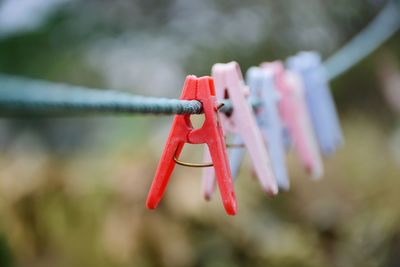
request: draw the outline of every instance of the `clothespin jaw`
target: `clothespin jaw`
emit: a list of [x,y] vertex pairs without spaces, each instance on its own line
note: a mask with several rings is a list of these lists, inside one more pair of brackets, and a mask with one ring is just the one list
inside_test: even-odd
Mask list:
[[263,136],[264,140],[268,147],[273,169],[276,177],[279,188],[287,191],[289,188],[289,181],[286,164],[285,156],[285,145],[283,133],[283,125],[279,113],[279,105],[280,97],[275,85],[273,75],[264,69],[257,67],[251,67],[246,74],[246,81],[250,89],[251,95],[259,100],[260,104],[256,112],[257,123]]
[[296,55],[291,57],[287,60],[288,68],[300,75],[303,81],[308,108],[310,112],[313,125],[321,150],[324,155],[329,155],[335,152],[338,147],[343,143],[343,136],[336,109],[331,91],[329,87],[327,73],[321,61],[321,58],[319,54],[315,52],[301,52]]
[[322,161],[320,156],[316,139],[312,127],[305,100],[304,91],[300,78],[296,74],[286,70],[281,62],[276,61],[271,63],[263,63],[262,67],[274,75],[275,83],[281,95],[280,104],[280,114],[287,128],[293,143],[295,149],[299,157],[307,172],[311,174],[313,178],[320,178],[323,173]]
[[168,138],[147,198],[147,207],[155,210],[163,195],[176,163],[174,158],[179,156],[185,143],[196,144],[206,144],[210,153],[214,168],[223,204],[227,213],[233,216],[237,211],[237,206],[231,174],[229,167],[222,130],[220,123],[219,115],[217,111],[217,101],[213,81],[211,77],[204,77],[198,78],[194,76],[187,76],[180,99],[185,100],[197,100],[202,103],[205,120],[201,128],[195,130],[190,121],[190,115],[176,115]]
[[[266,146],[261,133],[258,127],[252,110],[247,101],[247,97],[249,94],[248,86],[245,86],[239,65],[235,62],[231,62],[226,64],[215,64],[212,68],[212,75],[214,79],[216,91],[216,96],[220,99],[230,99],[233,107],[233,112],[230,114],[221,114],[221,123],[223,127],[224,136],[230,133],[239,134],[251,157],[256,174],[263,189],[268,195],[272,196],[278,193],[278,188],[272,168]],[[214,176],[211,170],[205,170],[203,174],[203,187],[205,198],[210,199],[213,190]],[[207,151],[205,151],[205,158],[208,158]]]

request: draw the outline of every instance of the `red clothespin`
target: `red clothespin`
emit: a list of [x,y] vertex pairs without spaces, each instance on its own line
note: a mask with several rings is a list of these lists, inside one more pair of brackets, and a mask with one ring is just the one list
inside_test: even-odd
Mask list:
[[215,171],[223,204],[227,213],[230,215],[236,214],[237,206],[232,179],[221,126],[219,120],[218,109],[213,80],[211,77],[204,77],[198,78],[194,76],[187,76],[180,99],[185,100],[197,100],[202,103],[205,120],[202,127],[198,129],[194,129],[190,120],[190,115],[186,114],[175,116],[170,133],[168,138],[153,181],[147,199],[147,207],[150,209],[155,209],[160,201],[165,190],[176,163],[175,158],[179,156],[185,143],[196,144],[207,144],[211,157]]

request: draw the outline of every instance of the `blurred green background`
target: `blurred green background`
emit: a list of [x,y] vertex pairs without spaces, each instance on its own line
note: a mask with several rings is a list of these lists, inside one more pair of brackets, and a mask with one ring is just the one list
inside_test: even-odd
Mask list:
[[[326,172],[323,180],[314,183],[305,175],[295,156],[289,153],[289,167],[292,186],[290,191],[271,199],[265,197],[252,175],[248,158],[236,185],[239,210],[236,217],[226,217],[217,195],[209,204],[201,197],[201,169],[176,168],[161,206],[154,213],[145,209],[145,201],[173,116],[104,116],[52,118],[1,118],[0,125],[0,267],[35,266],[117,266],[208,266],[212,267],[235,266],[297,266],[400,266],[400,144],[400,34],[398,33],[384,45],[350,71],[331,83],[347,143],[333,156],[324,160]],[[265,60],[284,59],[301,50],[317,50],[326,59],[368,24],[385,4],[383,0],[326,1],[322,0],[266,0],[244,1],[211,0],[199,1],[173,0],[158,1],[50,0],[0,0],[0,72],[80,85],[128,90],[136,94],[177,98],[186,74],[207,75],[215,62],[239,61],[243,72]],[[182,157],[201,162],[201,147],[186,149]]]

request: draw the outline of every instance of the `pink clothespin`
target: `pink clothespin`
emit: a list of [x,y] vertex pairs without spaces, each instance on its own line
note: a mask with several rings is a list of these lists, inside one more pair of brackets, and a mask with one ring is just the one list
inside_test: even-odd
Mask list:
[[[268,195],[272,196],[278,193],[278,188],[272,168],[266,146],[261,133],[257,125],[253,112],[246,99],[249,94],[249,89],[245,86],[238,62],[232,62],[225,64],[215,64],[212,68],[212,75],[214,79],[217,99],[228,99],[232,101],[233,111],[231,114],[221,114],[221,123],[225,137],[229,133],[236,133],[240,135],[249,152],[254,168],[256,174],[263,189]],[[205,168],[203,174],[203,191],[206,199],[210,199],[214,189],[215,179],[214,170],[211,168]],[[205,155],[205,160],[209,160],[209,152],[206,148]]]
[[312,128],[310,117],[306,104],[303,85],[300,78],[295,73],[285,70],[283,65],[279,60],[271,63],[264,63],[260,66],[272,73],[275,78],[276,85],[281,97],[279,106],[281,115],[289,134],[295,149],[302,163],[305,167],[307,172],[311,174],[313,178],[320,178],[323,173],[323,167],[321,157],[319,152],[316,138]]

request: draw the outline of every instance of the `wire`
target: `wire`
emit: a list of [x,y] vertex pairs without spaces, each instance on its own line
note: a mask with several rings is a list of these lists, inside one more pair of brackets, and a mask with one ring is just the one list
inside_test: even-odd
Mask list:
[[[104,90],[38,80],[0,74],[0,111],[2,115],[16,114],[43,115],[62,115],[110,113],[115,114],[202,114],[202,106],[200,102],[195,100],[183,100],[138,96],[125,92],[110,90]],[[400,28],[400,0],[390,0],[374,20],[345,46],[324,62],[330,80],[337,77],[352,67],[382,44]],[[232,112],[232,104],[228,101],[224,100],[219,102],[225,104],[219,111],[225,113]],[[257,100],[251,98],[250,103],[255,109],[259,104]]]
[[342,48],[324,62],[328,74],[328,78],[331,80],[336,78],[348,70],[370,54],[380,46],[396,32],[400,29],[400,1],[394,0],[390,0],[373,21],[369,23],[367,27],[364,29]]

